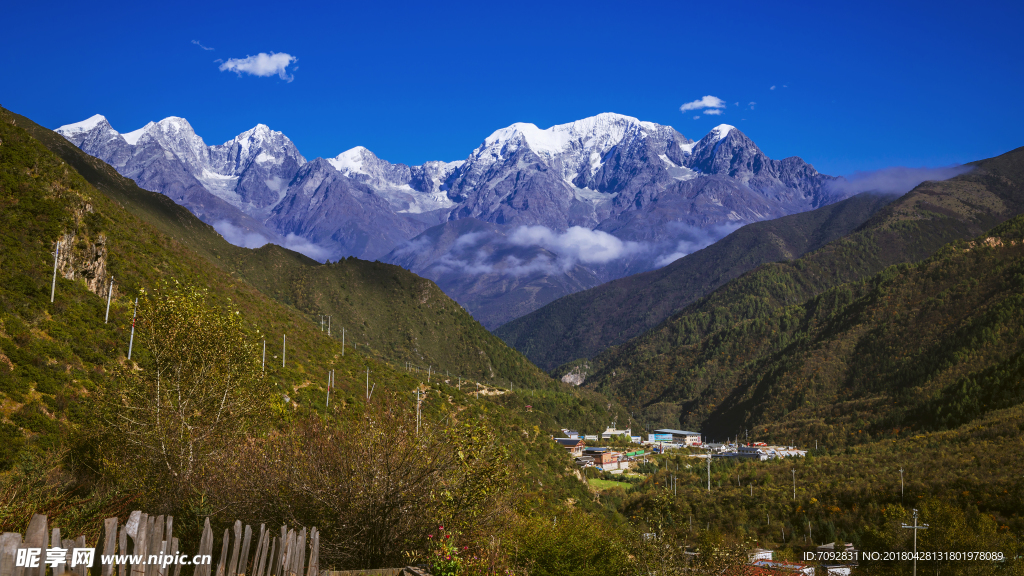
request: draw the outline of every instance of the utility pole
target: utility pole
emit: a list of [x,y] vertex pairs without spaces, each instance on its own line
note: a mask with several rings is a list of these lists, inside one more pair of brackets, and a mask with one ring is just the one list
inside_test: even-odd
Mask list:
[[343,326],[342,350],[342,356],[344,356],[345,352],[345,329]]
[[135,299],[135,305],[133,313],[133,317],[131,331],[129,348],[127,360],[131,359],[133,343],[135,327],[135,323],[137,311],[138,298]]
[[265,372],[265,368],[266,346],[266,341],[264,337],[263,341],[263,345],[262,364],[262,371]]
[[419,389],[416,390],[417,400],[416,404],[417,416],[417,437],[420,431],[421,411],[421,397],[422,391]]
[[105,320],[105,324],[108,323],[109,317],[109,312],[112,292],[112,288],[114,281],[113,275],[111,278],[110,285],[108,289],[108,297],[106,311]]
[[432,366],[428,366],[428,376],[427,383],[431,382],[430,381],[431,371]]
[[329,337],[331,334],[331,317],[332,316],[328,315],[328,328],[327,333]]
[[367,401],[369,398],[369,379],[368,381],[369,373],[369,368],[367,368],[366,375],[366,393]]
[[60,242],[59,244],[59,240],[56,245],[55,252],[54,268],[53,273],[53,279],[51,291],[51,304],[54,301],[55,289],[58,261]]
[[904,494],[904,469],[901,468],[899,471],[900,472],[901,480],[901,503],[903,502]]
[[327,394],[326,405],[329,409],[329,403],[331,387],[333,382],[333,375],[334,371],[332,369],[329,373],[328,377]]
[[792,469],[793,479],[793,500],[797,499],[796,498],[796,492],[795,473],[795,469]]
[[286,334],[284,334],[283,337],[282,361],[282,365],[283,369],[285,367],[286,351]]
[[920,529],[928,529],[930,525],[926,524],[918,525],[918,511],[915,507],[913,510],[913,525],[902,524],[902,528],[907,529],[914,529],[914,561],[913,574],[916,576],[916,566],[917,556],[916,552],[917,532]]
[[707,489],[709,493],[711,489],[711,466],[712,454],[709,448],[707,459]]
[[324,315],[320,314],[321,324],[321,330],[323,333],[324,329]]

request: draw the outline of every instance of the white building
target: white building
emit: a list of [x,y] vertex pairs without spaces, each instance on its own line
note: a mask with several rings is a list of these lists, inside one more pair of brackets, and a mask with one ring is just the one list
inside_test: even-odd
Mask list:
[[601,435],[601,439],[609,439],[615,436],[620,436],[624,435],[628,437],[632,436],[630,428],[622,429],[616,429],[613,427],[608,427]]
[[672,434],[672,443],[681,444],[688,446],[700,445],[702,442],[700,432],[685,431],[672,429],[661,429],[653,431],[655,434],[662,435]]

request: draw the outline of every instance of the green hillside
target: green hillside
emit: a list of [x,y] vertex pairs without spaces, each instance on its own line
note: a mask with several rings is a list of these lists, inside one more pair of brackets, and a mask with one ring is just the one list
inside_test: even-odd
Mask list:
[[416,367],[508,387],[512,383],[524,386],[547,379],[546,375],[490,333],[432,283],[396,266],[350,258],[326,266],[295,252],[271,244],[255,250],[232,246],[210,227],[165,196],[140,189],[132,181],[119,175],[112,167],[78,149],[61,136],[23,117],[3,110],[4,117],[12,119],[82,175],[86,181],[128,213],[202,257],[210,263],[305,316],[319,328],[320,315],[331,315],[332,335],[340,341],[344,327],[347,344],[368,347],[368,353],[399,364],[409,362]]
[[863,193],[847,200],[807,212],[745,226],[708,247],[680,259],[663,268],[612,281],[590,289],[563,297],[533,312],[500,326],[493,332],[544,370],[550,370],[575,359],[593,357],[606,348],[620,344],[647,331],[697,299],[727,282],[764,263],[791,260],[852,232],[893,198]]
[[[646,334],[594,358],[592,363],[598,369],[589,385],[612,394],[631,407],[643,407],[649,419],[662,424],[700,426],[709,413],[686,404],[701,396],[711,383],[729,380],[723,373],[725,358],[709,358],[705,364],[693,362],[695,351],[713,342],[723,342],[730,330],[738,330],[761,318],[773,317],[787,307],[801,304],[831,288],[873,275],[891,265],[922,260],[950,241],[974,237],[1024,210],[1024,148],[974,164],[974,171],[943,182],[928,182],[876,212],[858,231],[791,262],[766,264],[730,282],[680,312]],[[728,423],[722,431],[733,435],[741,424]],[[757,356],[753,350],[743,358]]]
[[[360,405],[367,367],[371,381],[409,391],[428,377],[397,359],[385,363],[379,356],[392,351],[414,351],[419,333],[437,338],[422,345],[464,370],[446,377],[452,386],[476,373],[484,386],[514,387],[513,392],[478,402],[503,404],[514,411],[530,403],[527,421],[552,432],[565,425],[592,430],[628,415],[598,394],[572,389],[549,378],[484,330],[432,284],[395,267],[352,260],[324,266],[273,246],[250,252],[227,245],[206,226],[164,197],[126,186],[127,192],[109,198],[23,130],[26,120],[4,111],[0,125],[0,242],[0,394],[5,442],[0,468],[11,467],[27,437],[31,445],[43,449],[59,440],[63,426],[82,414],[92,390],[104,383],[111,365],[123,361],[129,343],[133,294],[169,279],[205,287],[216,305],[233,304],[266,339],[268,379],[303,410],[325,409],[327,370],[335,369],[338,406]],[[278,270],[278,278],[264,283],[285,286],[289,271],[300,280],[331,279],[323,293],[336,294],[338,309],[359,311],[355,319],[377,320],[382,326],[357,328],[349,316],[357,348],[349,341],[343,356],[340,341],[321,332],[319,320],[265,295],[233,271],[211,265],[208,257],[233,255],[249,256],[236,267],[262,262],[260,270]],[[49,302],[54,242],[63,237],[63,249],[54,302]],[[364,334],[387,333],[389,321],[397,342],[413,342],[405,347],[359,339]],[[321,291],[298,282],[279,295],[283,301]],[[116,280],[108,325],[104,322],[107,280],[112,273]],[[438,386],[446,365],[428,356],[434,363],[430,384]],[[286,366],[281,366],[284,335],[288,342]],[[112,169],[96,163],[94,176]],[[469,399],[470,386],[463,386],[461,397]],[[405,321],[406,333],[394,328]],[[181,241],[160,229],[175,231]]]

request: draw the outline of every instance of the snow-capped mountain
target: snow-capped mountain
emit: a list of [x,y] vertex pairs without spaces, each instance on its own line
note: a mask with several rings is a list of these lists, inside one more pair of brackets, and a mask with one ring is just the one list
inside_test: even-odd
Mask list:
[[[744,224],[806,210],[842,199],[825,185],[830,179],[796,157],[772,161],[737,128],[721,124],[695,143],[672,128],[618,114],[607,113],[544,129],[522,122],[494,131],[462,161],[431,161],[419,166],[389,163],[360,145],[331,158],[307,161],[287,137],[261,124],[220,145],[208,146],[184,118],[171,117],[120,135],[101,115],[56,129],[75,145],[107,162],[142,187],[164,193],[216,227],[226,223],[283,245],[296,238],[322,258],[355,256],[401,263],[436,281],[461,303],[471,302],[491,328],[506,320],[514,307],[516,316],[567,292],[663,264]],[[611,250],[615,257],[592,259],[573,253],[573,243]],[[470,217],[488,226],[461,226],[456,222]],[[542,239],[531,245],[522,238]]]

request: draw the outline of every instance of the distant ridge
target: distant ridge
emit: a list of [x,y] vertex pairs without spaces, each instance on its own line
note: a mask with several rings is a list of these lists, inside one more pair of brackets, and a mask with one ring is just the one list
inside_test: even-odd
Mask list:
[[[463,160],[410,166],[387,162],[360,145],[331,158],[307,160],[286,135],[260,124],[219,145],[207,145],[185,118],[168,117],[122,135],[101,114],[55,130],[84,151],[104,161],[145,189],[166,194],[237,245],[255,248],[271,241],[321,261],[349,256],[405,264],[402,254],[444,233],[426,232],[469,217],[497,227],[495,237],[474,237],[502,272],[473,279],[444,273],[460,260],[451,253],[430,247],[437,260],[418,260],[412,271],[435,281],[490,329],[568,293],[637,272],[653,269],[677,257],[686,237],[697,234],[716,241],[729,228],[817,208],[842,199],[848,194],[827,185],[832,180],[798,158],[770,159],[740,130],[723,123],[695,142],[672,128],[610,112],[544,129],[524,122],[496,130]],[[643,248],[597,262],[563,262],[568,253],[535,245],[506,253],[502,238],[527,225],[558,235],[576,229],[600,233]],[[526,257],[526,266],[507,266]],[[553,259],[559,261],[557,268],[544,265]]]
[[806,212],[745,226],[708,247],[684,257],[660,269],[618,279],[587,290],[563,297],[531,313],[500,326],[493,332],[547,371],[573,360],[592,357],[609,347],[618,345],[652,328],[687,305],[723,284],[764,263],[791,260],[853,231],[895,197],[865,193],[837,203]]

